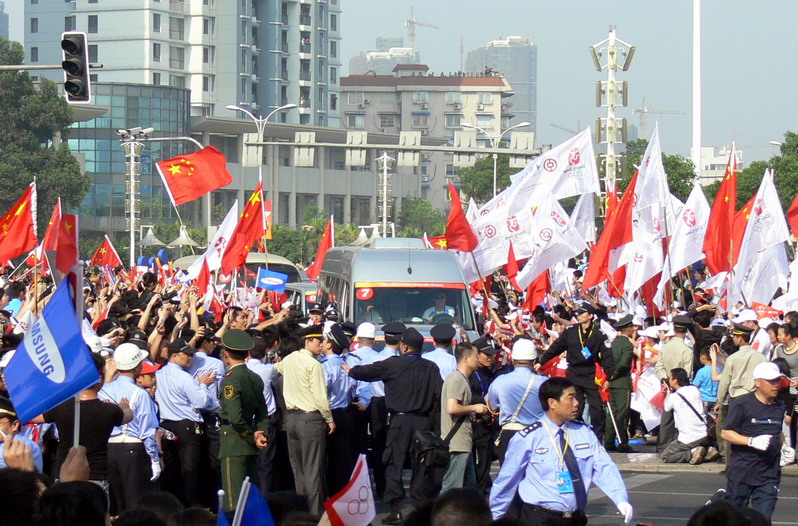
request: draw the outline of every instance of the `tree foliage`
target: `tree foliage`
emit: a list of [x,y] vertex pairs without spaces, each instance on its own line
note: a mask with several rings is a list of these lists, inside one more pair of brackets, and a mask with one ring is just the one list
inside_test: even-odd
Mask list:
[[437,209],[430,203],[420,198],[409,199],[405,197],[402,204],[402,210],[398,221],[400,233],[409,237],[420,237],[425,232],[432,237],[443,233],[445,226],[445,219],[441,211]]
[[[463,194],[473,199],[479,204],[483,204],[493,197],[493,160],[492,156],[488,155],[479,160],[471,167],[466,167],[459,170],[460,184],[460,188]],[[509,156],[505,155],[499,155],[497,163],[497,193],[510,185],[510,175],[520,171],[509,166]]]
[[[31,181],[36,179],[38,194],[38,218],[39,230],[42,235],[59,195],[65,210],[78,207],[89,187],[89,178],[81,173],[78,161],[72,155],[65,141],[58,144],[53,138],[66,136],[67,128],[72,121],[72,110],[59,94],[55,83],[45,79],[36,87],[26,72],[0,72],[0,112],[4,121],[0,131],[0,214],[10,208]],[[24,50],[20,44],[0,38],[0,64],[21,64],[24,58]]]

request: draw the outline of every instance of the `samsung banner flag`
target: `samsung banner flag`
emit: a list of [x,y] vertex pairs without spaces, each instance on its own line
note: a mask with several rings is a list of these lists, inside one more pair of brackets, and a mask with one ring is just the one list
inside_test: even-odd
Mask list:
[[288,275],[281,273],[267,270],[263,268],[259,268],[256,287],[262,289],[270,290],[278,292],[284,292],[288,278]]
[[52,298],[44,308],[41,315],[25,334],[14,357],[5,370],[4,375],[8,390],[21,422],[25,423],[99,381],[99,376],[88,348],[83,339],[80,326],[77,321],[71,288],[69,279],[63,279]]

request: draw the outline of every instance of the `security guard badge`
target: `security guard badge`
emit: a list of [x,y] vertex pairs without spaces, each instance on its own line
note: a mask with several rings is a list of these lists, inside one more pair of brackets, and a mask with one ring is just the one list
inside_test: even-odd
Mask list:
[[229,399],[233,398],[234,394],[234,386],[232,385],[227,385],[225,386],[224,387],[224,395],[225,399]]
[[560,471],[555,473],[557,487],[560,494],[569,493],[574,493],[573,481],[570,473],[567,469],[563,471]]

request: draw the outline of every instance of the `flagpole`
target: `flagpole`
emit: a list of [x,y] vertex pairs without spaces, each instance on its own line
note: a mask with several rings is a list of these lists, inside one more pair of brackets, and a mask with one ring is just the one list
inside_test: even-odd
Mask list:
[[[178,206],[173,203],[173,207],[176,213],[177,218],[181,227],[185,227],[185,223],[184,223],[179,211]],[[191,252],[192,255],[196,255],[194,249],[192,245],[189,245]]]
[[[74,296],[76,318],[82,333],[83,323],[83,310],[84,304],[82,291],[84,278],[83,271],[83,263],[78,252],[78,259],[72,269],[76,277]],[[81,411],[80,398],[80,393],[77,393],[74,398],[75,402],[74,414],[73,435],[74,440],[73,443],[74,447],[80,446],[80,415]],[[75,219],[75,230],[74,234],[76,242],[79,238],[79,218],[76,214]],[[61,280],[68,279],[68,275]],[[68,287],[72,283],[67,283]]]
[[34,316],[38,316],[38,259],[36,253],[36,249],[34,249],[33,254],[34,259],[33,274],[33,288],[34,292],[33,297],[33,310]]
[[243,518],[243,512],[247,502],[249,494],[249,487],[251,484],[248,475],[244,480],[242,484],[241,490],[235,511],[233,520],[230,526],[241,526],[241,522]]

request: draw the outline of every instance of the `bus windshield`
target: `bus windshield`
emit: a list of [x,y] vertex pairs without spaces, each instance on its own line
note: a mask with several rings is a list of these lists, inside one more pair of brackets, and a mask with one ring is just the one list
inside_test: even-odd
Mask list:
[[431,286],[420,288],[408,286],[361,286],[357,284],[355,294],[355,319],[358,324],[367,321],[377,324],[399,321],[407,325],[414,324],[452,323],[467,330],[475,330],[469,298],[465,288],[457,288],[441,283],[439,287]]

